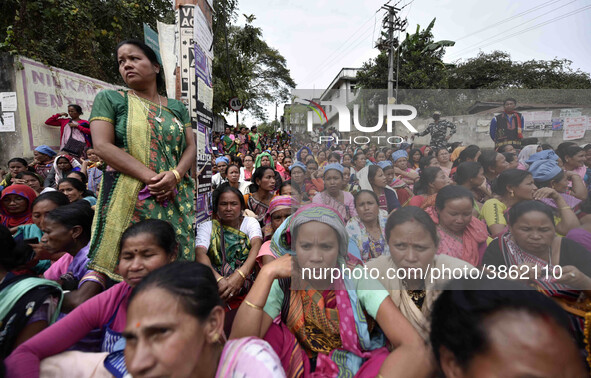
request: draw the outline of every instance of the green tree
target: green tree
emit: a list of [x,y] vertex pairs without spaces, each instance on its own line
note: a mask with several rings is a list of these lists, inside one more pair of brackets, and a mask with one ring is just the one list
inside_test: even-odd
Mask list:
[[457,63],[449,68],[449,87],[461,89],[501,88],[544,89],[548,88],[559,89],[591,89],[591,78],[589,74],[578,70],[573,70],[571,66],[572,62],[566,59],[540,60],[531,60],[524,62],[512,61],[508,53],[500,51],[496,51],[489,53],[480,53],[475,57]]
[[106,1],[84,0],[3,0],[0,5],[0,50],[29,57],[50,65],[59,67],[113,83],[123,83],[115,66],[114,48],[122,40],[132,38],[143,39],[143,23],[149,24],[152,28],[156,29],[156,21],[174,22],[174,14],[170,0],[112,0]]
[[[453,41],[435,41],[432,31],[436,20],[435,17],[426,29],[421,30],[418,24],[414,34],[407,34],[398,48],[400,52],[395,52],[394,62],[395,77],[397,64],[399,66],[398,73],[398,88],[414,89],[447,88],[447,67],[442,58],[445,52],[445,47],[454,45]],[[363,64],[362,68],[357,75],[359,88],[374,89],[387,88],[388,72],[388,51],[382,51],[377,57]]]
[[243,102],[245,110],[249,111],[255,118],[262,120],[267,118],[264,106],[279,102],[286,102],[289,98],[290,89],[295,87],[295,83],[291,77],[285,58],[275,49],[269,46],[263,39],[261,28],[252,25],[255,19],[254,15],[244,15],[246,22],[244,26],[234,25],[237,18],[232,10],[229,14],[219,14],[214,20],[214,28],[217,32],[214,42],[214,49],[216,54],[213,64],[214,98],[213,111],[218,114],[228,114],[228,100],[234,96],[238,96]]

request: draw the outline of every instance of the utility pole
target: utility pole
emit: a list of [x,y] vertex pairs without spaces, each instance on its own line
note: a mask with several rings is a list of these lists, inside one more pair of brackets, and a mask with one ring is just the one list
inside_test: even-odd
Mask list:
[[397,100],[394,95],[394,57],[395,53],[400,46],[400,41],[393,36],[396,31],[404,31],[406,28],[407,20],[403,20],[398,17],[398,13],[401,9],[386,3],[380,8],[386,10],[387,13],[382,22],[382,26],[388,31],[386,33],[382,32],[382,36],[378,41],[376,47],[381,50],[388,50],[388,98],[388,104],[394,104]]

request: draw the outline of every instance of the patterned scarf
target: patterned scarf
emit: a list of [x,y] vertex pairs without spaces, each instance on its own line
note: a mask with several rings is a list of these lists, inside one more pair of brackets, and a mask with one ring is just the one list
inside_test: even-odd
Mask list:
[[[21,225],[33,223],[31,218],[32,212],[32,202],[37,197],[37,193],[33,189],[26,185],[20,184],[14,184],[4,189],[0,198],[0,224],[1,224],[9,228],[15,227]],[[14,215],[9,213],[3,206],[1,201],[8,195],[17,195],[26,199],[28,202],[27,210],[23,213]]]

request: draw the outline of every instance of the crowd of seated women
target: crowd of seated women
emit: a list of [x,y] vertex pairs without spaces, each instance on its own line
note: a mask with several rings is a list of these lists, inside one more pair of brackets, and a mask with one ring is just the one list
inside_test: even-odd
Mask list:
[[[0,199],[0,236],[3,249],[0,259],[0,350],[6,377],[60,376],[100,377],[104,376],[311,377],[431,377],[508,376],[588,376],[590,360],[591,272],[591,147],[564,142],[555,149],[533,144],[519,149],[488,150],[473,146],[434,150],[403,144],[395,148],[304,145],[292,154],[273,145],[266,150],[216,156],[211,220],[197,225],[194,262],[178,261],[178,230],[165,219],[147,219],[127,227],[118,246],[117,282],[88,268],[90,238],[96,200],[96,181],[103,168],[91,149],[85,161],[41,147],[32,165],[19,158],[10,160]],[[428,277],[429,270],[464,272],[458,276]],[[480,272],[485,278],[476,280],[469,272]],[[371,277],[360,275],[368,269],[378,274]],[[517,271],[518,277],[498,273]],[[390,272],[407,272],[393,277]]]

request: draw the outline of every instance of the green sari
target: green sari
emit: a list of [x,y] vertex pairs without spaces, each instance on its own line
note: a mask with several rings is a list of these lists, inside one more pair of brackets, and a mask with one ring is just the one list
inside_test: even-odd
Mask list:
[[[237,229],[223,225],[217,220],[212,220],[212,227],[210,245],[207,254],[215,271],[222,276],[227,277],[239,269],[249,256],[251,244],[247,234]],[[254,269],[246,278],[242,287],[235,297],[229,300],[227,304],[232,309],[237,308],[244,298],[253,284],[255,279]]]
[[[103,273],[116,280],[121,279],[114,271],[118,261],[119,245],[122,234],[128,226],[146,219],[160,219],[168,221],[176,230],[179,247],[179,259],[194,261],[194,198],[195,184],[193,179],[186,173],[177,187],[178,194],[166,204],[158,203],[153,196],[140,200],[138,195],[145,185],[138,179],[107,168],[101,181],[93,225],[89,256],[91,260],[89,268]],[[113,90],[106,90],[99,93],[94,100],[90,122],[94,120],[102,120],[113,124],[115,129],[115,140],[114,144],[157,173],[174,169],[178,164],[186,147],[185,128],[191,127],[190,117],[184,105],[175,99],[168,99],[168,105],[162,107],[150,101]],[[161,121],[156,120],[158,115]]]
[[222,139],[224,147],[224,151],[228,154],[236,154],[238,147],[236,143],[228,136],[224,135]]
[[253,142],[255,150],[257,148],[262,151],[262,147],[260,143],[260,134],[256,133],[256,134],[251,132],[251,133],[248,134],[250,138],[251,141]]

